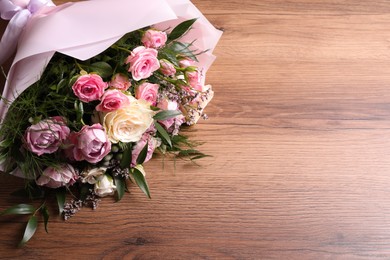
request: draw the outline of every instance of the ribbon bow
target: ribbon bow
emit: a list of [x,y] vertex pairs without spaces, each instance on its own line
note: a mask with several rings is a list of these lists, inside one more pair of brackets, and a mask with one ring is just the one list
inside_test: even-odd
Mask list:
[[16,48],[18,40],[23,30],[31,16],[39,11],[42,7],[49,6],[55,6],[51,0],[0,0],[0,17],[5,20],[10,20],[8,25],[6,29],[0,42],[0,66],[12,55]]

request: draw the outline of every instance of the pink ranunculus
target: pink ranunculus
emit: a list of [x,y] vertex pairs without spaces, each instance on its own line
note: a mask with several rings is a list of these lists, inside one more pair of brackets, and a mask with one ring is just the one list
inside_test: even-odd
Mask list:
[[141,40],[145,47],[150,48],[159,48],[165,45],[165,44],[167,40],[167,35],[165,32],[152,29],[148,29],[144,34]]
[[132,156],[131,167],[133,167],[137,165],[137,159],[139,155],[148,142],[148,146],[147,155],[145,159],[144,163],[148,161],[152,158],[154,151],[161,143],[162,142],[147,133],[145,133],[141,139],[136,144],[133,148],[132,152]]
[[172,76],[176,74],[176,70],[173,64],[168,61],[164,59],[161,59],[160,62],[160,69],[161,73],[162,73],[166,76]]
[[129,72],[131,72],[134,80],[138,81],[142,79],[146,79],[152,75],[154,71],[159,70],[160,66],[157,56],[158,53],[157,50],[150,48],[146,48],[143,46],[139,46],[133,50],[126,60],[126,64],[130,64],[129,68]]
[[118,73],[114,75],[109,83],[109,86],[119,90],[126,91],[131,85],[131,83],[129,79],[126,75],[119,73]]
[[101,99],[101,103],[100,104],[96,106],[96,110],[102,112],[110,112],[121,108],[131,103],[130,102],[129,97],[119,90],[115,89],[111,89],[106,91],[103,95]]
[[39,156],[43,154],[48,154],[56,152],[60,146],[68,137],[70,133],[70,129],[66,125],[64,119],[61,117],[53,117],[41,121],[36,124],[32,125],[26,129],[24,137],[24,142],[27,149],[32,152]]
[[69,164],[62,164],[58,166],[60,167],[49,167],[45,169],[41,175],[36,181],[36,183],[40,186],[45,186],[51,188],[58,188],[66,185],[70,186],[74,184],[78,178],[78,176],[74,168]]
[[156,103],[159,86],[158,84],[153,84],[145,82],[138,86],[135,91],[135,97],[138,99],[142,99],[148,102],[152,105],[155,105]]
[[96,163],[100,161],[110,152],[111,148],[111,144],[103,128],[100,124],[95,124],[91,126],[85,125],[79,132],[75,133],[71,133],[70,137],[70,141],[73,146],[71,148],[73,151],[73,157],[76,161],[80,161],[85,160],[90,163]]
[[86,74],[88,75],[83,75],[78,78],[74,84],[73,83],[72,89],[75,95],[82,101],[87,103],[91,101],[98,100],[100,99],[104,92],[105,88],[107,88],[107,85],[99,75],[95,74]]

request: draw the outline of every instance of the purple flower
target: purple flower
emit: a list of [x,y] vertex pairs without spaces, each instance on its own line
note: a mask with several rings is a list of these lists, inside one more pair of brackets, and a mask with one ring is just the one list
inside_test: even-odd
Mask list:
[[54,117],[47,119],[43,120],[36,124],[32,125],[26,129],[25,133],[24,138],[25,145],[28,150],[38,155],[39,156],[43,154],[48,154],[56,152],[64,140],[69,136],[70,130],[65,124],[63,117]]
[[110,152],[111,148],[111,144],[103,128],[100,124],[95,124],[91,126],[85,125],[79,132],[70,134],[70,141],[73,145],[72,149],[73,153],[72,152],[73,157],[76,161],[80,161],[85,160],[90,163],[96,163],[100,161]]
[[78,176],[74,168],[69,164],[62,164],[58,167],[49,167],[45,169],[41,175],[36,181],[36,183],[40,186],[45,186],[51,188],[58,188],[67,185],[73,185],[76,181],[78,177]]

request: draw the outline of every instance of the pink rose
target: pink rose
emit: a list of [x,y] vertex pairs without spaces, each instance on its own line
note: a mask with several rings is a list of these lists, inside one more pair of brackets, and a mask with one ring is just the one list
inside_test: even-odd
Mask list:
[[172,76],[176,74],[176,70],[173,64],[168,61],[164,59],[160,60],[160,69],[161,73],[162,73],[166,76]]
[[77,133],[72,133],[70,136],[70,141],[73,145],[73,157],[76,161],[80,161],[85,160],[90,163],[96,163],[100,161],[110,152],[111,148],[111,144],[103,128],[100,124],[95,124],[91,126],[86,125]]
[[125,91],[131,86],[131,82],[130,82],[128,77],[125,75],[120,73],[116,73],[112,78],[109,84],[109,86],[119,90]]
[[36,183],[40,186],[45,186],[51,188],[58,188],[63,186],[70,185],[69,186],[74,184],[78,178],[78,176],[74,168],[69,164],[62,164],[58,167],[49,167],[45,169],[41,175],[36,181]]
[[186,68],[193,65],[194,63],[194,61],[192,59],[188,58],[183,58],[179,60],[179,66],[182,68]]
[[104,92],[104,89],[107,88],[107,85],[99,75],[93,74],[86,74],[88,75],[83,75],[79,77],[72,87],[74,94],[82,101],[87,103],[91,101],[98,100],[100,99]]
[[113,90],[107,90],[103,95],[101,99],[101,102],[96,108],[97,111],[106,112],[110,112],[121,108],[131,103],[127,95],[116,89],[111,89]]
[[138,86],[135,91],[135,97],[138,99],[142,99],[148,102],[152,105],[155,105],[156,103],[159,86],[158,84],[153,84],[145,82]]
[[139,155],[148,142],[148,146],[147,155],[145,159],[144,163],[148,161],[152,158],[154,151],[159,145],[160,147],[161,142],[155,138],[153,138],[150,134],[146,133],[145,133],[141,139],[136,144],[133,148],[132,153],[132,158],[131,167],[133,167],[137,165],[137,159]]
[[39,156],[43,154],[48,154],[56,152],[65,139],[69,136],[70,130],[66,125],[63,118],[59,117],[55,117],[43,120],[36,124],[32,125],[26,129],[25,133],[24,138],[25,145],[28,150],[38,155]]
[[197,88],[197,87],[200,82],[200,73],[197,71],[187,71],[185,74],[188,82],[191,87],[193,88]]
[[167,40],[167,35],[165,32],[151,29],[148,29],[144,34],[141,40],[145,47],[150,48],[158,48],[164,46]]
[[153,72],[160,68],[159,62],[157,58],[157,54],[158,54],[157,50],[151,48],[147,48],[140,46],[133,50],[126,60],[126,64],[130,64],[129,68],[129,72],[131,72],[134,80],[138,81],[142,79],[145,79],[151,76]]

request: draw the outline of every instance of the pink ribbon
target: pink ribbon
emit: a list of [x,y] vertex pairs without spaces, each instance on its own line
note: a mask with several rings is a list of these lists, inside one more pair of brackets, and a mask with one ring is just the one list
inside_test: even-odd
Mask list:
[[0,65],[2,65],[14,52],[16,48],[18,40],[23,30],[31,16],[39,11],[42,7],[49,6],[54,6],[53,2],[50,0],[0,0],[0,17],[5,20],[10,20],[8,25],[6,29],[0,42]]

